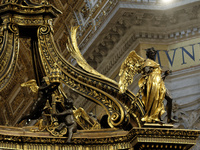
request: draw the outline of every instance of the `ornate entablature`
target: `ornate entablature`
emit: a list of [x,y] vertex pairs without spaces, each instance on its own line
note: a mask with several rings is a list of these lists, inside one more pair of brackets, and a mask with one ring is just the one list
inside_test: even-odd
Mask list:
[[[17,128],[13,129],[11,126],[6,128],[1,126],[1,131],[3,130],[5,132],[0,132],[0,138],[3,142],[0,142],[0,148],[4,148],[6,149],[10,148],[14,148],[18,150],[24,149],[25,150],[37,148],[40,149],[57,149],[61,148],[65,150],[72,149],[91,149],[95,150],[102,149],[119,150],[117,149],[130,150],[136,150],[134,149],[143,150],[160,149],[167,150],[171,150],[176,149],[180,150],[189,149],[195,144],[195,140],[199,134],[199,132],[194,130],[180,130],[153,128],[134,128],[130,131],[125,131],[108,129],[92,131],[86,131],[79,132],[74,134],[74,137],[72,143],[66,145],[66,138],[51,137],[47,132],[43,132],[31,133],[28,127],[24,127],[23,129]],[[114,136],[117,134],[119,136]]]

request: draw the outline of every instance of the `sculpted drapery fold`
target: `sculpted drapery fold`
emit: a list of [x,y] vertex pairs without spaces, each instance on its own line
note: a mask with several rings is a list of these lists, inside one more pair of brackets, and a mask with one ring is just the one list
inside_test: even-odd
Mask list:
[[145,110],[146,114],[145,115],[142,119],[142,121],[147,122],[160,121],[161,115],[165,112],[164,107],[163,101],[164,99],[166,90],[164,82],[162,79],[161,74],[162,73],[159,64],[152,60],[148,59],[147,59],[144,64],[144,70],[145,68],[145,67],[149,67],[150,72],[144,72],[144,73],[138,83],[141,90],[142,98],[142,102],[143,102],[145,106]]
[[[138,84],[140,89],[138,93],[137,94],[137,98],[140,99],[140,94],[142,97],[142,101],[145,107],[145,114],[141,119],[142,122],[150,122],[148,123],[155,122],[160,122],[161,115],[165,112],[163,101],[165,97],[166,91],[165,85],[161,75],[162,71],[159,64],[154,61],[151,59],[147,59],[145,60],[141,57],[137,55],[135,51],[132,51],[125,60],[121,66],[120,72],[119,74],[120,78],[119,83],[120,92],[123,93],[127,90],[128,85],[129,85],[133,82],[133,78],[135,74],[139,74],[139,72],[142,76],[139,81]],[[151,55],[155,55],[153,51]]]

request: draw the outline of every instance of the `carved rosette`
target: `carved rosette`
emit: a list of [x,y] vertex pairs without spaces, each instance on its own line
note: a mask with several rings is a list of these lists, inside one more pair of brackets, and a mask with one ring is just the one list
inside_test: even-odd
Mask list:
[[2,33],[0,36],[0,91],[2,91],[6,86],[12,78],[17,62],[19,50],[19,32],[18,28],[16,24],[9,23],[1,27],[2,29]]

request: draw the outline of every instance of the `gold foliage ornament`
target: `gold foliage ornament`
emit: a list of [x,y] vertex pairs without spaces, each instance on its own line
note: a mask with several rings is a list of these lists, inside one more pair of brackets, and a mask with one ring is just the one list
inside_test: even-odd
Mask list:
[[120,69],[119,76],[120,77],[119,82],[120,93],[124,93],[127,89],[128,85],[129,85],[133,82],[133,78],[135,74],[141,73],[143,67],[144,61],[144,59],[138,55],[137,55],[135,51],[131,51],[125,60],[122,64]]
[[39,88],[37,84],[35,79],[31,79],[33,80],[30,80],[26,82],[21,84],[22,87],[29,87],[33,93],[37,93]]
[[56,128],[60,126],[59,125],[58,122],[55,122],[50,125],[46,127],[47,131],[49,132],[54,136],[58,137],[62,137],[62,136],[67,134],[67,128],[66,127],[61,130],[62,131],[57,131]]

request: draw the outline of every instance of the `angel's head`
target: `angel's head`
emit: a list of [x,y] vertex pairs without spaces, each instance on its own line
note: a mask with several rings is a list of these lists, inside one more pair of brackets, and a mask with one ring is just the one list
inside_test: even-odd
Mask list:
[[155,60],[156,53],[157,53],[155,49],[153,47],[151,48],[146,49],[146,54],[147,58],[152,59],[150,60]]

